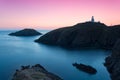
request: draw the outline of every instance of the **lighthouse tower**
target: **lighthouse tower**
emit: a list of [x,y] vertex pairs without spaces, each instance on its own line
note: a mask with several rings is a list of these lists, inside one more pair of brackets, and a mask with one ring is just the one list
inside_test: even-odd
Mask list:
[[91,21],[91,22],[95,22],[94,17],[95,16],[92,16]]

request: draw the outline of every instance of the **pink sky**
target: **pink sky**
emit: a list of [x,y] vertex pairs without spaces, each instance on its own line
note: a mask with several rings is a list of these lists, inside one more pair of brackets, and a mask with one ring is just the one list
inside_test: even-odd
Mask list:
[[94,16],[96,21],[100,21],[103,22],[108,25],[113,25],[120,24],[120,0],[0,0],[0,29],[12,29],[31,28],[48,29],[52,29],[60,27],[68,26],[73,25],[80,22],[84,22],[90,20],[91,16]]

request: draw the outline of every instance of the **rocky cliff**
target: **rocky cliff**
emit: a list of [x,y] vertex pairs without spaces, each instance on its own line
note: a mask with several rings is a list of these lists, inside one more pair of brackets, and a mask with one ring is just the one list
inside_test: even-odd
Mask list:
[[114,46],[112,50],[112,54],[106,58],[104,66],[105,65],[106,66],[108,71],[110,74],[112,80],[120,80],[120,40],[118,40]]
[[80,23],[70,27],[67,27],[54,30],[50,32],[49,32],[38,39],[34,41],[40,43],[42,43],[50,45],[55,45],[63,47],[76,48],[88,48],[86,47],[93,48],[100,48],[111,49],[115,43],[118,38],[120,38],[120,29],[119,25],[117,26],[111,27],[104,25],[106,24],[101,23],[93,22],[95,23],[91,22],[88,22],[84,23]]

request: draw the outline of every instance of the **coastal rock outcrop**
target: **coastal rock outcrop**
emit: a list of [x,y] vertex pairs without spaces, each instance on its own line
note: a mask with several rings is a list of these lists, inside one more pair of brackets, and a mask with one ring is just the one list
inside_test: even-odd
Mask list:
[[88,65],[83,64],[73,63],[73,67],[74,66],[78,69],[87,73],[92,74],[96,74],[97,72],[98,71],[94,68]]
[[11,33],[8,35],[15,36],[33,36],[40,35],[42,34],[37,31],[33,29],[24,29],[13,33]]
[[88,22],[84,23],[80,23],[73,26],[61,28],[54,30],[40,37],[39,39],[35,40],[35,42],[51,45],[55,45],[67,48],[73,48],[71,49],[76,48],[74,49],[81,48],[98,48],[111,49],[115,43],[118,38],[120,38],[120,29],[119,25],[113,27],[107,26],[105,24],[97,22]]
[[22,69],[20,70],[16,70],[15,74],[14,75],[12,80],[64,80],[62,79],[56,75],[50,72],[49,72],[43,67],[39,64],[35,64],[37,65],[30,67],[29,65],[27,66],[22,66]]
[[107,68],[107,69],[110,74],[112,80],[120,80],[120,40],[118,40],[114,46],[112,50],[112,54],[105,59],[105,63],[104,64]]

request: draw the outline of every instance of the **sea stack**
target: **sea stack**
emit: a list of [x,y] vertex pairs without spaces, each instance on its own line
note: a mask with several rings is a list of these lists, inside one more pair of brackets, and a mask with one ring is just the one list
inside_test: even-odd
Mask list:
[[41,33],[33,29],[26,29],[28,28],[15,32],[11,33],[8,35],[15,36],[34,36],[41,35]]

